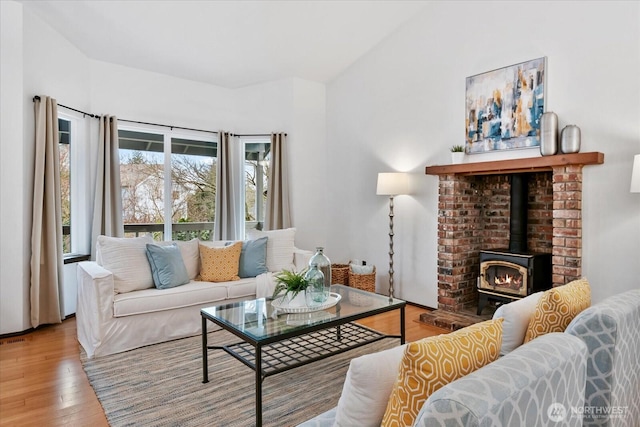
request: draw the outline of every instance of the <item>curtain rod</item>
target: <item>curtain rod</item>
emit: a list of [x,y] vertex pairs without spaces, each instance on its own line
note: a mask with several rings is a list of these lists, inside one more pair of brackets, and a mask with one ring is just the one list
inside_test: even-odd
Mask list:
[[[97,115],[96,115],[89,113],[70,107],[57,103],[57,106],[74,111],[90,117],[93,118],[101,118]],[[41,97],[37,95],[33,97],[33,102],[34,102],[41,99]]]
[[[269,137],[273,134],[234,134],[235,136],[244,137]],[[285,136],[287,136],[287,133],[284,133]]]
[[171,125],[167,125],[154,123],[138,121],[123,119],[118,119],[119,122],[126,122],[140,124],[157,126],[170,128],[171,130],[176,129],[196,131],[209,133],[218,134],[218,132],[216,131],[206,130],[191,128],[177,126]]
[[[171,125],[167,125],[147,122],[137,121],[125,119],[118,119],[118,121],[140,124],[157,126],[170,128],[171,130],[176,129],[196,131],[210,133],[215,134],[219,133],[216,131],[197,129]],[[60,104],[56,104],[59,106],[82,114],[94,118],[100,118],[100,116],[82,111],[77,109]],[[270,137],[272,134],[234,134],[235,136],[244,137]],[[34,102],[41,99],[40,96],[35,95],[33,99]],[[287,136],[286,132],[284,135]]]

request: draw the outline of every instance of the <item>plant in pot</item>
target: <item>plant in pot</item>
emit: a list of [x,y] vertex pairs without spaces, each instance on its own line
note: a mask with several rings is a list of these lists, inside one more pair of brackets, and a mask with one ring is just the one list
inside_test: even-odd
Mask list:
[[273,295],[273,299],[280,298],[280,302],[296,305],[306,305],[305,296],[305,291],[309,283],[305,277],[307,270],[306,268],[299,272],[284,270],[274,276],[276,284]]
[[451,151],[452,159],[452,163],[454,164],[458,164],[462,163],[464,158],[465,152],[464,146],[462,145],[453,145],[450,150]]

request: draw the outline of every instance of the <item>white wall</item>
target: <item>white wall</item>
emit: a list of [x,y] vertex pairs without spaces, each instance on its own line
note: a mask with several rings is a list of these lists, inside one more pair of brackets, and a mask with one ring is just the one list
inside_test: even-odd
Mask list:
[[16,177],[21,177],[25,175],[23,136],[23,104],[27,103],[23,96],[22,8],[18,3],[1,1],[0,6],[0,91],[1,95],[0,100],[0,186],[2,190],[0,205],[0,311],[2,318],[0,325],[0,333],[25,329],[22,326],[30,320],[24,303],[25,295],[26,266],[24,260],[26,253],[26,244],[23,231],[25,226],[24,215],[26,202],[21,186],[15,184]]
[[[291,199],[294,225],[298,229],[296,240],[298,246],[311,249],[324,238],[324,230],[314,224],[326,224],[324,217],[316,221],[318,200],[324,200],[326,190],[323,181],[326,171],[326,149],[324,145],[325,113],[325,85],[298,79],[285,79],[232,90],[98,61],[91,61],[92,77],[92,110],[102,113],[115,114],[118,118],[210,130],[224,130],[242,134],[268,134],[274,131],[288,133],[288,153],[290,165]],[[307,167],[312,163],[320,166],[316,169]],[[320,194],[312,193],[310,189],[319,190]]]
[[1,26],[2,30],[2,113],[2,156],[0,160],[3,178],[0,184],[2,193],[2,244],[0,275],[1,306],[0,333],[18,332],[30,328],[29,287],[30,239],[31,229],[34,147],[34,109],[32,99],[34,95],[63,96],[61,102],[85,110],[89,103],[89,76],[88,61],[77,49],[38,18],[26,11],[20,3],[2,0]]
[[[413,172],[414,195],[397,197],[395,212],[395,269],[396,296],[432,307],[437,307],[437,177],[424,175],[424,166],[450,163],[448,147],[463,142],[465,77],[542,56],[547,56],[547,109],[558,113],[560,128],[572,122],[582,129],[582,152],[599,151],[605,153],[605,165],[585,167],[583,178],[583,274],[591,281],[594,302],[622,290],[638,287],[640,242],[640,196],[629,192],[632,155],[640,152],[640,2],[467,2],[435,2],[327,86],[327,134],[330,198],[329,204],[335,206],[328,239],[336,259],[365,258],[378,267],[378,291],[385,291],[388,283],[388,199],[374,195],[377,172],[397,170]],[[505,158],[539,156],[537,149],[470,156],[469,162]]]

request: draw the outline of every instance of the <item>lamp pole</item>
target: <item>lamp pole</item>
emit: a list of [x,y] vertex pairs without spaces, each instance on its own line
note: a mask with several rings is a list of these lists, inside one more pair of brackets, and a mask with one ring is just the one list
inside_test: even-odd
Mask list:
[[393,265],[394,264],[393,259],[394,252],[393,243],[394,232],[393,231],[393,222],[394,216],[393,207],[394,209],[393,201],[394,197],[392,194],[389,198],[389,228],[390,226],[389,233],[389,298],[391,301],[394,297],[394,281],[393,276],[394,272]]

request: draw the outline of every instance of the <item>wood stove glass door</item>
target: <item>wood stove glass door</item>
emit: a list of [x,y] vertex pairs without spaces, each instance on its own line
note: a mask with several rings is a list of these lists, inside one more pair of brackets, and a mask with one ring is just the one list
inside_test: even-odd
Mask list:
[[502,261],[483,261],[480,267],[480,289],[486,289],[508,294],[523,296],[527,296],[527,268],[510,262]]

